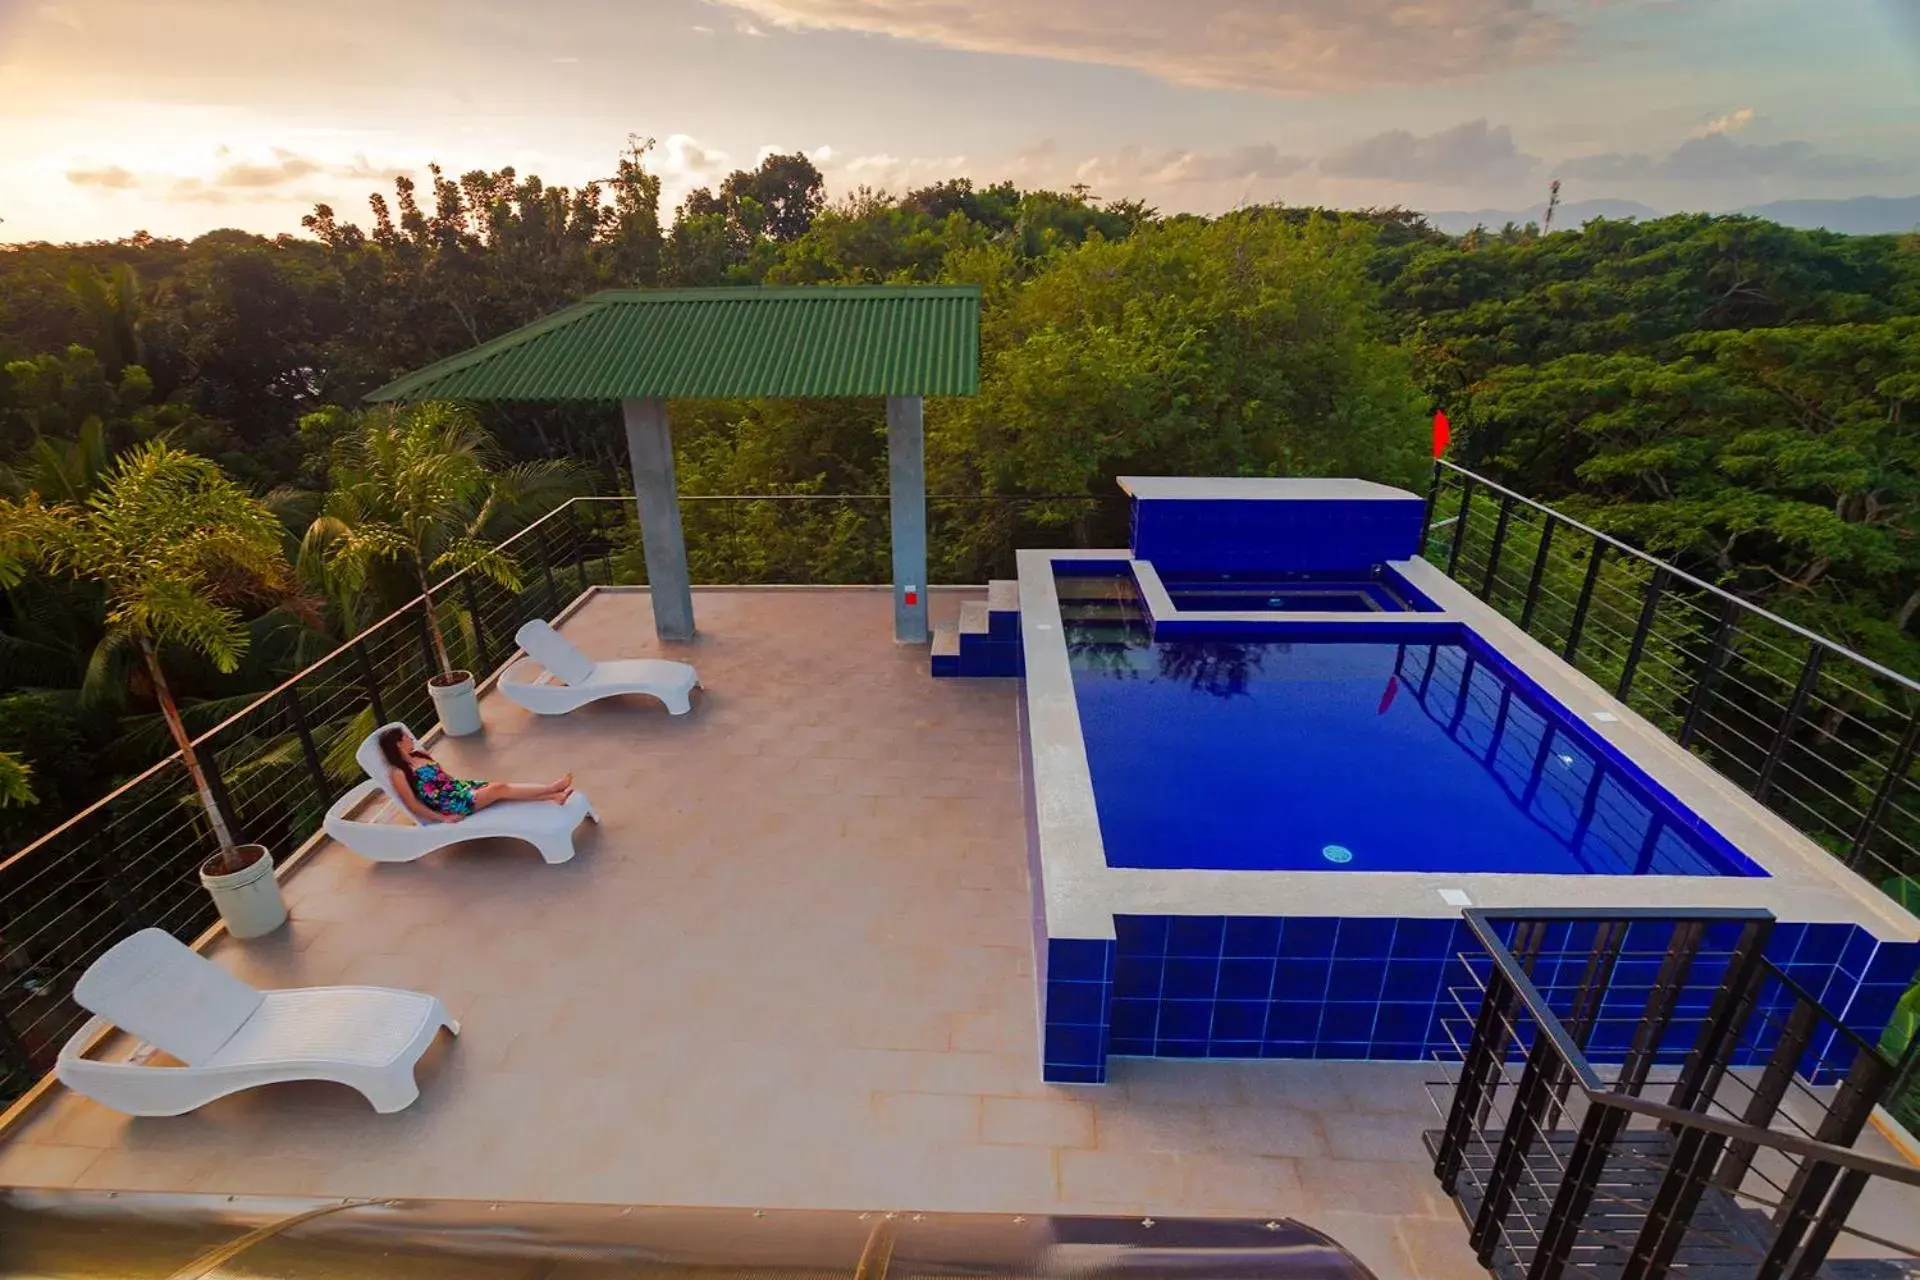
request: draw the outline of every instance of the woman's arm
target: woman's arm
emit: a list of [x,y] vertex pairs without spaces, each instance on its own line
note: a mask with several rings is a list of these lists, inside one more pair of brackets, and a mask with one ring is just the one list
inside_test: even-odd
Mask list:
[[390,768],[390,781],[404,808],[422,825],[458,821],[455,817],[438,812],[425,804],[414,792],[405,772],[397,768]]

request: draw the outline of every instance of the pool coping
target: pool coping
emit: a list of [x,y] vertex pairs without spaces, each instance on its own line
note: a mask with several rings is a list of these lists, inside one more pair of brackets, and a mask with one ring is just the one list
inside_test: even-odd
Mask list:
[[[1455,917],[1463,906],[1519,908],[1569,904],[1631,908],[1761,907],[1788,921],[1857,924],[1879,941],[1920,941],[1920,924],[1823,849],[1425,560],[1416,557],[1389,565],[1442,610],[1418,615],[1289,614],[1287,624],[1352,625],[1386,640],[1389,627],[1462,627],[1502,657],[1563,711],[1768,873],[1765,877],[1310,871],[1229,871],[1108,868],[1054,581],[1056,563],[1134,563],[1130,551],[1018,551],[1025,704],[1035,799],[1035,833],[1046,934],[1055,939],[1112,940],[1116,915]],[[1138,574],[1149,610],[1165,621],[1176,613],[1155,573]],[[1273,630],[1276,615],[1210,613],[1186,618]],[[1594,712],[1611,713],[1612,721],[1594,721]]]

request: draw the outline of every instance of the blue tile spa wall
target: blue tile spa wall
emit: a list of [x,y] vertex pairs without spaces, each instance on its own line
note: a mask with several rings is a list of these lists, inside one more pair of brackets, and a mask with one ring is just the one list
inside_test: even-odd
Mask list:
[[[1447,919],[1119,916],[1116,942],[1049,939],[1045,995],[1045,1078],[1062,1083],[1103,1083],[1107,1056],[1417,1060],[1455,1057],[1467,1041],[1488,963],[1463,920]],[[1780,923],[1770,934],[1765,954],[1785,978],[1814,996],[1857,1036],[1875,1041],[1920,964],[1920,944],[1880,943],[1855,925]],[[1632,931],[1588,1041],[1595,1062],[1617,1061],[1641,1019],[1672,926],[1653,921]],[[1730,957],[1738,927],[1717,926],[1708,932],[1661,1047],[1661,1059],[1677,1062],[1690,1047]],[[1534,969],[1536,982],[1556,1011],[1566,1015],[1584,976],[1593,925],[1554,926]],[[1735,1065],[1763,1062],[1775,1045],[1792,996],[1781,982],[1770,980],[1736,1050]],[[1815,1039],[1802,1071],[1823,1080],[1851,1060],[1852,1049],[1829,1030]]]

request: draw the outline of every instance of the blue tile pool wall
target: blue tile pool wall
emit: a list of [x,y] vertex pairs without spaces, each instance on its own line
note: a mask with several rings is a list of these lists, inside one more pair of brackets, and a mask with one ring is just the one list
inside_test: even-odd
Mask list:
[[[1489,963],[1462,919],[1414,919],[1119,916],[1116,942],[1050,939],[1046,983],[1046,1078],[1083,1084],[1104,1081],[1105,1055],[1193,1058],[1301,1058],[1411,1060],[1454,1057],[1466,1041]],[[1869,1043],[1877,1038],[1920,964],[1920,944],[1880,943],[1854,924],[1776,924],[1765,949],[1768,959]],[[1652,923],[1631,934],[1588,1045],[1595,1062],[1618,1061],[1640,1020],[1669,937],[1666,923]],[[1677,1064],[1691,1044],[1731,954],[1739,928],[1717,925],[1708,933],[1660,1051],[1661,1061]],[[1593,925],[1551,930],[1534,975],[1551,1006],[1565,1015],[1583,976]],[[1736,1066],[1763,1062],[1774,1047],[1787,998],[1777,987],[1769,989],[1735,1056]],[[1827,1032],[1816,1040],[1802,1069],[1821,1079],[1850,1060],[1851,1050]]]
[[1168,499],[1135,499],[1132,505],[1130,545],[1135,558],[1154,562],[1163,572],[1314,571],[1366,571],[1383,562],[1407,559],[1419,552],[1425,504],[1412,494],[1400,499],[1273,501]]
[[1044,971],[1045,1009],[1043,1052],[1043,1079],[1050,1083],[1077,1084],[1105,1084],[1109,1046],[1109,1028],[1116,950],[1112,940],[1054,938],[1048,941]]

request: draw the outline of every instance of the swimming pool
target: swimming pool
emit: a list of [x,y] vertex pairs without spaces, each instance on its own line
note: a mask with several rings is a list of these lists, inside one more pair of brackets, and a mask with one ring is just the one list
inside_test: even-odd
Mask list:
[[1063,610],[1069,659],[1107,865],[1122,868],[1288,871],[1496,872],[1575,875],[1763,876],[1764,870],[1604,751],[1565,712],[1526,688],[1470,638],[1456,643],[1153,641],[1142,623],[1106,612],[1091,615]]

